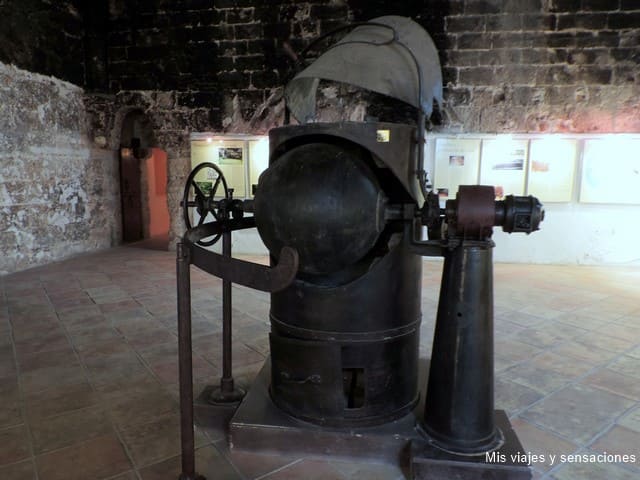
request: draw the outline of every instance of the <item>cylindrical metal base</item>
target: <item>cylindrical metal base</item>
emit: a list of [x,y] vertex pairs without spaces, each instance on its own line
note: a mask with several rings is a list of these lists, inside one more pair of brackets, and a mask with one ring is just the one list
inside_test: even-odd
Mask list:
[[492,251],[493,245],[492,241],[474,242],[464,241],[459,247],[446,251],[425,406],[424,430],[438,447],[451,452],[463,454],[474,454],[489,451],[500,445],[502,436],[495,425],[494,414],[493,331],[493,290]]
[[338,285],[318,285],[298,278],[289,288],[272,295],[270,344],[272,377],[270,392],[276,406],[295,418],[319,424],[343,427],[376,425],[402,417],[415,407],[418,400],[418,371],[420,319],[421,258],[408,252],[401,243],[354,279]]

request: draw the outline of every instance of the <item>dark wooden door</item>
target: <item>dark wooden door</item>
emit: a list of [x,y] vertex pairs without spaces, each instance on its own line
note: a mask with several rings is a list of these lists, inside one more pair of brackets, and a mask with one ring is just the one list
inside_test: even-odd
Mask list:
[[141,191],[141,177],[139,161],[133,154],[132,148],[120,148],[120,176],[122,215],[123,233],[123,242],[133,242],[143,239],[142,218]]

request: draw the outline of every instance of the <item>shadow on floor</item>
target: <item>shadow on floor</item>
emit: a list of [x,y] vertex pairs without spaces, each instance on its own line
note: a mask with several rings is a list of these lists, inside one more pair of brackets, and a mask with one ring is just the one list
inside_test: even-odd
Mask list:
[[169,249],[169,234],[149,238],[139,241],[126,244],[123,246],[149,250],[168,251]]

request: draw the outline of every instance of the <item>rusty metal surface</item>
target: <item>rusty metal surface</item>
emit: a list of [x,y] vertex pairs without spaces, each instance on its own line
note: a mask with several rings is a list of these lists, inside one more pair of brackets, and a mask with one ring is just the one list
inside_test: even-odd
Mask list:
[[293,249],[285,246],[280,253],[278,264],[273,267],[267,267],[262,265],[225,256],[199,247],[197,243],[200,239],[223,233],[228,229],[228,231],[255,227],[255,222],[252,216],[240,219],[231,219],[225,222],[212,222],[189,230],[184,237],[184,243],[190,249],[191,263],[208,273],[235,283],[262,291],[269,292],[279,291],[287,287],[294,280],[298,267],[298,253]]
[[[496,212],[495,201],[495,192],[493,186],[486,186],[475,185],[471,186],[460,186],[455,201],[455,217],[451,217],[450,226],[455,227],[456,235],[465,238],[482,239],[486,237],[490,237],[495,223]],[[447,208],[449,208],[449,202],[447,202]]]
[[278,265],[272,267],[268,267],[255,263],[232,258],[227,258],[219,254],[196,247],[192,247],[192,263],[199,268],[220,278],[227,278],[230,282],[267,292],[275,292],[286,288],[294,280],[298,267],[298,256],[294,249],[285,246],[280,252]]
[[358,26],[339,41],[291,80],[285,90],[287,105],[296,119],[303,123],[313,120],[315,116],[316,92],[320,79],[332,80],[357,86],[401,100],[423,111],[428,115],[432,112],[434,100],[442,104],[442,77],[437,49],[429,35],[420,25],[409,18],[398,16],[383,16],[371,20],[369,25]]

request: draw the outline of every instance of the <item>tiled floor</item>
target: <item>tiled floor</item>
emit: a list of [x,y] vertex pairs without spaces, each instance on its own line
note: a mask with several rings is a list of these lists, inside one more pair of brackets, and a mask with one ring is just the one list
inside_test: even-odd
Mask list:
[[[123,247],[0,278],[0,479],[15,480],[99,479],[126,480],[177,479],[180,469],[177,388],[177,358],[174,253]],[[636,463],[536,462],[534,478],[575,479],[640,479],[640,269],[510,265],[495,265],[496,405],[507,410],[526,450],[536,454],[608,453],[636,454]],[[310,458],[270,457],[229,451],[223,430],[212,421],[200,424],[196,434],[198,469],[212,479],[403,479],[407,473],[397,466]],[[196,393],[220,377],[221,282],[194,269],[192,277]],[[268,353],[267,295],[242,288],[234,288],[234,371],[239,382],[247,387]],[[424,264],[422,356],[429,357],[441,263]]]

